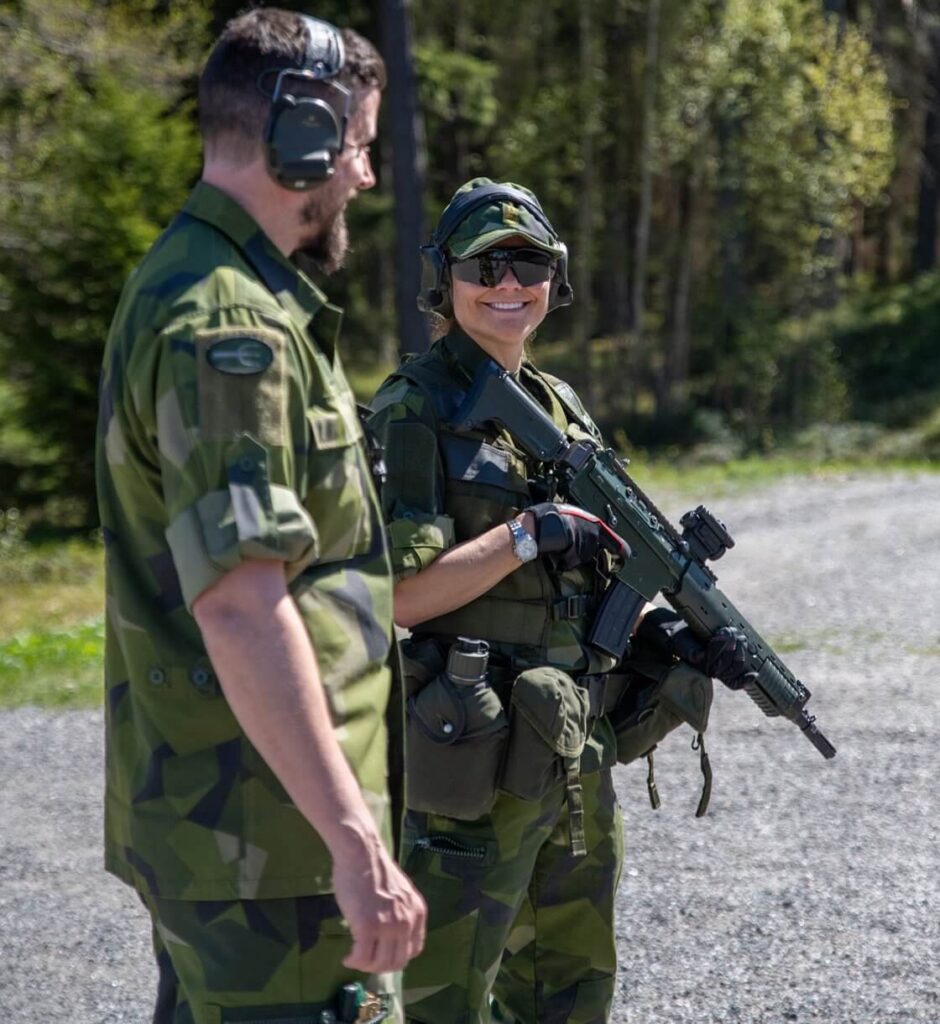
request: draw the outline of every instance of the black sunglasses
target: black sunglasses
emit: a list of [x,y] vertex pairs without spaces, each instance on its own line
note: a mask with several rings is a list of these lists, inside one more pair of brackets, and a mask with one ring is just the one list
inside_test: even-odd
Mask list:
[[515,277],[522,286],[527,287],[542,283],[551,279],[557,260],[552,254],[537,249],[517,248],[505,249],[493,248],[467,259],[450,261],[450,270],[454,279],[491,288],[496,286],[503,278],[507,270],[511,265]]

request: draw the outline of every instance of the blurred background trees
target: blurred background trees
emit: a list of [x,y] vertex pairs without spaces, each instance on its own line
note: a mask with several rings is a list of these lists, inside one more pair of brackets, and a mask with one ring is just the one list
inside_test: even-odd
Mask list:
[[[803,443],[826,423],[895,454],[940,456],[940,277],[936,274],[940,160],[940,3],[904,0],[576,0],[424,0],[410,11],[406,0],[298,3],[283,2],[364,32],[400,67],[408,44],[417,91],[417,117],[404,96],[389,96],[375,156],[381,186],[354,203],[351,216],[355,253],[328,291],[347,307],[346,350],[366,391],[403,351],[424,345],[423,327],[405,314],[417,270],[416,235],[428,232],[454,189],[475,174],[522,183],[535,191],[571,249],[575,304],[550,316],[535,343],[539,362],[574,381],[620,445],[727,455]],[[199,155],[192,117],[195,75],[213,35],[243,3],[151,0],[0,0],[0,389],[0,507],[70,497],[78,519],[93,519],[89,473],[99,355],[123,278],[173,213],[198,175]]]

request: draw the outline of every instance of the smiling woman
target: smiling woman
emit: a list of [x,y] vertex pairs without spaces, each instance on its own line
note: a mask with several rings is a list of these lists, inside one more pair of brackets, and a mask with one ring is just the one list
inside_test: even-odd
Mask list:
[[[575,436],[600,438],[595,426],[570,386],[539,371],[525,355],[525,344],[550,310],[573,299],[567,280],[567,251],[532,192],[517,186],[475,178],[455,194],[423,255],[426,277],[418,305],[442,318],[443,334],[429,352],[406,363],[378,390],[371,422],[386,447],[388,476],[383,495],[395,579],[395,622],[412,630],[403,645],[408,701],[406,867],[429,904],[427,948],[405,971],[408,1024],[459,1020],[478,1024],[491,1019],[521,1021],[555,1019],[563,1006],[569,1020],[606,1021],[613,994],[615,967],[613,899],[622,860],[621,824],[610,775],[617,747],[602,691],[613,700],[619,692],[610,673],[615,660],[587,644],[593,610],[623,552],[622,543],[597,520],[555,501],[554,480],[495,424],[460,432],[450,422],[477,369],[491,359],[510,372],[559,427]],[[559,886],[534,886],[534,879],[563,879]],[[598,683],[592,700],[585,679]]]

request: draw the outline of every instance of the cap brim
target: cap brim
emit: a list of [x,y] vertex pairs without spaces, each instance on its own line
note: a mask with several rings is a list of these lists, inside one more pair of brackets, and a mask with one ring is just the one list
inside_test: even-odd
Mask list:
[[561,256],[564,252],[559,246],[550,244],[517,227],[503,227],[475,236],[465,242],[451,242],[447,245],[447,249],[452,258],[463,259],[471,257],[507,239],[522,237],[534,247],[555,256]]

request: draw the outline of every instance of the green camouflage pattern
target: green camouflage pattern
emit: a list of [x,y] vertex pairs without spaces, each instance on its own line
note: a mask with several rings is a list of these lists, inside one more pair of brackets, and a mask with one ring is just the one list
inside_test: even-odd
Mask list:
[[389,1009],[388,1024],[402,1024],[400,976],[391,974],[367,976],[344,967],[342,961],[352,946],[348,927],[331,894],[272,900],[180,901],[146,895],[145,901],[153,920],[153,944],[160,978],[153,1024],[225,1024],[230,1021],[275,1024],[319,1024],[321,1011],[336,1008],[337,995],[345,984],[359,982],[369,993],[385,995]]
[[[556,256],[564,255],[566,251],[559,241],[532,212],[517,203],[505,202],[494,202],[474,211],[462,221],[447,242],[446,249],[453,258],[466,259],[511,237],[521,236],[537,248]],[[468,182],[456,192],[449,203],[448,208],[461,196],[479,187],[496,184],[519,191],[538,205],[538,200],[529,189],[511,182],[495,183],[488,177],[478,177]]]
[[[526,483],[537,468],[520,452],[506,431],[493,427],[457,437],[442,429],[439,414],[429,396],[429,390],[439,395],[456,388],[457,398],[486,354],[468,337],[456,329],[386,380],[373,399],[370,424],[385,445],[388,477],[381,496],[388,525],[391,559],[396,578],[408,577],[427,567],[445,550],[506,521],[537,500]],[[616,662],[585,644],[591,620],[587,612],[569,615],[569,609],[593,597],[597,580],[593,568],[581,567],[559,575],[549,573],[541,559],[521,566],[481,597],[459,609],[414,627],[413,636],[470,637],[488,640],[494,658],[510,662],[515,670],[550,665],[575,675],[609,672]],[[569,385],[545,374],[526,359],[520,372],[520,382],[551,414],[554,421],[573,436],[601,436]],[[582,757],[581,772],[595,771],[616,762],[616,746],[611,725],[604,719],[597,722]],[[421,371],[429,383],[426,388],[404,375]]]
[[190,608],[195,598],[248,558],[284,562],[290,587],[316,652],[336,734],[384,836],[391,839],[384,716],[390,693],[391,577],[381,518],[355,404],[335,346],[342,314],[275,247],[247,213],[224,194],[203,183],[127,282],[108,337],[102,375],[97,443],[97,481],[107,566],[105,867],[143,892],[166,899],[205,900],[278,898],[330,892],[332,864],[325,846],[246,738],[222,695]]
[[524,801],[502,793],[490,814],[471,822],[409,812],[404,835],[405,867],[429,903],[428,939],[423,952],[407,966],[404,977],[405,1020],[414,1024],[488,1024],[489,1020],[522,1024],[602,1024],[607,1021],[613,997],[616,967],[614,903],[623,861],[622,821],[609,770],[583,778],[587,856],[573,856],[569,841],[568,807],[563,783],[539,801]]
[[[614,894],[622,863],[622,825],[608,770],[616,759],[616,740],[607,717],[596,720],[579,762],[587,855],[574,853],[565,784],[554,787],[543,799],[525,801],[501,791],[490,814],[469,822],[409,810],[405,835],[405,864],[430,907],[426,949],[405,971],[405,999],[407,1020],[427,1024],[475,1024],[490,1020],[490,996],[494,998],[493,1020],[590,1024],[607,1020],[615,978]],[[373,399],[371,423],[386,447],[388,478],[382,494],[395,576],[403,579],[429,566],[442,552],[507,520],[545,495],[535,494],[531,481],[538,473],[505,432],[490,424],[483,430],[456,435],[447,428],[448,408],[455,409],[486,353],[456,329],[388,379]],[[492,666],[504,679],[533,666],[554,666],[575,675],[609,672],[615,664],[585,644],[598,579],[592,566],[550,574],[541,559],[522,565],[481,597],[456,610],[415,627],[411,637],[446,641],[462,635],[489,641]],[[554,422],[574,436],[601,437],[569,385],[543,374],[527,359],[518,380],[551,415]]]

